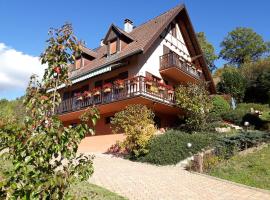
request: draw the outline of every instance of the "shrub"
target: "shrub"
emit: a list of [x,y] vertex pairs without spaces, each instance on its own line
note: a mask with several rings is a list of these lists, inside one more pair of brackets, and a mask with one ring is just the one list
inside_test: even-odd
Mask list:
[[140,156],[145,155],[148,151],[147,146],[150,139],[152,137],[156,130],[154,126],[154,113],[144,105],[136,104],[128,106],[123,110],[115,114],[115,115],[112,119],[111,123],[113,127],[113,131],[116,133],[123,133],[127,136],[121,145],[130,152],[132,158],[137,158]]
[[181,85],[176,88],[175,93],[175,97],[177,106],[185,111],[187,116],[186,125],[187,130],[191,131],[195,131],[202,130],[204,129],[206,125],[206,121],[209,111],[209,110],[212,106],[208,91],[206,90],[206,86],[203,84],[198,85],[196,84],[188,84],[187,86]]
[[270,133],[263,132],[259,131],[250,131],[248,132],[243,132],[240,134],[232,136],[226,137],[220,139],[216,149],[217,149],[217,155],[223,158],[227,159],[234,155],[237,151],[239,151],[252,147],[256,146],[264,142],[270,142]]
[[257,115],[253,113],[251,113],[251,110],[258,110],[264,113],[270,112],[268,111],[270,110],[268,106],[268,105],[259,104],[249,103],[240,103],[235,110],[231,110],[226,113],[222,114],[222,118],[227,121],[229,121],[235,124],[239,125],[243,125],[244,122],[247,121],[253,126],[257,129],[261,129],[264,130],[267,122],[262,119]]
[[221,96],[216,95],[212,98],[212,102],[213,106],[210,112],[215,114],[218,115],[222,114],[226,112],[230,109],[230,106],[228,102]]
[[244,77],[237,71],[238,70],[233,68],[229,68],[224,70],[221,76],[221,81],[218,83],[217,88],[219,92],[227,94],[231,94],[237,101],[238,102],[242,102],[242,100],[244,97],[246,86],[246,81]]
[[[165,134],[156,136],[152,138],[149,144],[149,153],[143,157],[138,159],[143,162],[147,162],[159,165],[165,165],[176,164],[180,161],[200,151],[204,148],[207,148],[215,145],[215,143],[217,140],[217,135],[210,133],[195,133],[191,134],[184,132],[173,130],[168,130]],[[193,147],[189,148],[187,147],[187,143],[191,143]]]

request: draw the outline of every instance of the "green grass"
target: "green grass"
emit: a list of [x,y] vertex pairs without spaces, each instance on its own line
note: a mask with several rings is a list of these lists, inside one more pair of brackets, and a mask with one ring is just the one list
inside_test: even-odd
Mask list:
[[209,174],[216,177],[251,186],[259,188],[266,189],[270,190],[270,144],[268,146],[262,149],[255,152],[244,155],[237,155],[233,157],[227,161],[222,162],[211,170]]
[[123,200],[127,199],[123,197],[106,189],[96,185],[90,183],[85,181],[86,182],[82,182],[75,184],[73,184],[69,190],[69,194],[71,194],[77,198],[75,199],[80,199],[84,197],[87,197],[88,199],[95,200]]
[[[90,183],[86,181],[82,182],[72,184],[68,192],[70,195],[75,196],[76,200],[82,199],[85,197],[87,197],[87,199],[96,200],[125,200],[127,199],[123,197],[106,189],[96,185]],[[0,169],[0,180],[4,178],[4,173],[9,171],[12,166],[11,162],[4,160],[0,157],[0,164],[1,162]]]

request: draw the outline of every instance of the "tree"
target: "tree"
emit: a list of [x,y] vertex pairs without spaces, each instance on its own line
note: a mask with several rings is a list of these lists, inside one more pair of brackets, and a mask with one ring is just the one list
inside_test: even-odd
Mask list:
[[247,82],[247,87],[244,100],[246,102],[268,103],[270,99],[269,100],[267,85],[263,80],[262,77],[264,77],[270,70],[270,59],[268,58],[266,59],[262,59],[256,62],[246,63],[242,65],[240,69],[240,73],[244,76]]
[[129,105],[125,109],[121,111],[116,113],[111,122],[113,129],[115,133],[123,133],[127,136],[121,145],[130,152],[132,157],[136,158],[140,156],[145,155],[148,151],[147,146],[150,139],[152,137],[156,130],[154,126],[154,113],[144,105],[139,104]]
[[245,28],[239,27],[234,30],[228,33],[228,34],[225,38],[221,43],[221,48],[222,48],[219,56],[230,63],[239,67],[240,66],[244,63],[249,62],[256,61],[269,51],[269,47],[270,47],[269,43],[264,41],[262,37],[251,29],[252,28]]
[[206,60],[207,65],[210,71],[213,72],[216,68],[214,61],[219,57],[215,54],[215,50],[212,44],[209,42],[207,40],[204,32],[200,32],[196,34],[200,45],[201,47]]
[[217,86],[217,90],[222,93],[229,94],[231,94],[238,102],[242,102],[242,100],[243,100],[246,88],[246,81],[244,77],[239,73],[238,69],[232,67],[229,67],[225,68],[221,76],[221,80],[218,84]]
[[212,105],[211,100],[209,96],[209,92],[206,89],[206,85],[204,84],[191,84],[191,83],[187,85],[181,85],[176,88],[175,93],[175,100],[177,105],[180,109],[184,109],[186,113],[187,120],[186,121],[186,128],[191,131],[196,131],[203,130],[206,126],[207,119],[209,112],[209,111],[212,107]]
[[66,190],[73,181],[80,180],[87,180],[93,172],[92,160],[92,156],[82,155],[77,155],[78,145],[88,132],[94,132],[93,127],[99,117],[97,108],[90,108],[80,117],[81,123],[75,127],[64,127],[54,112],[61,101],[60,95],[57,90],[57,86],[69,83],[68,78],[68,66],[74,62],[75,54],[80,53],[78,42],[74,35],[70,24],[66,24],[59,29],[51,29],[49,33],[51,37],[47,41],[47,47],[45,51],[41,56],[41,62],[48,65],[41,82],[39,82],[36,76],[32,76],[27,90],[24,102],[26,109],[26,116],[23,128],[17,129],[6,127],[0,129],[1,139],[0,151],[8,147],[8,156],[14,166],[5,179],[0,182],[1,188],[0,195],[1,199],[66,199]]

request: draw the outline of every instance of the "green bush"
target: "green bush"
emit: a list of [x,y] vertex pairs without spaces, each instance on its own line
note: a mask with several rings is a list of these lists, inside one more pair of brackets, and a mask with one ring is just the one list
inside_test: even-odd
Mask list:
[[270,133],[258,131],[251,131],[247,132],[243,132],[237,135],[226,137],[219,139],[219,142],[216,149],[217,151],[217,155],[220,157],[227,159],[234,155],[236,152],[241,151],[248,148],[256,146],[264,142],[270,142]]
[[206,125],[207,125],[207,120],[209,112],[209,111],[212,107],[211,99],[210,98],[205,84],[191,84],[191,83],[187,85],[180,85],[176,88],[175,93],[175,98],[176,104],[179,108],[184,110],[186,115],[185,128],[189,131],[200,131],[204,130]]
[[125,109],[121,111],[116,113],[114,117],[112,118],[111,123],[113,127],[113,131],[116,133],[124,133],[126,137],[124,141],[123,141],[121,145],[124,149],[128,150],[132,158],[136,158],[147,153],[148,151],[147,147],[150,139],[156,131],[154,124],[154,113],[144,105],[138,104],[130,105],[125,108]]
[[213,117],[220,118],[220,116],[230,110],[230,106],[228,102],[221,96],[216,95],[212,98],[212,102],[213,106],[211,110],[210,111],[210,115]]
[[[150,141],[149,148],[149,152],[143,157],[139,158],[139,161],[151,163],[159,165],[166,165],[175,164],[184,159],[200,151],[204,148],[207,148],[215,145],[215,143],[217,140],[217,135],[210,133],[195,133],[191,134],[175,130],[169,130],[164,134],[153,137]],[[189,143],[193,144],[191,148],[188,148],[187,145]]]
[[253,126],[257,129],[260,129],[265,130],[265,127],[267,122],[265,121],[255,114],[253,114],[251,113],[251,109],[256,110],[258,110],[264,113],[265,113],[269,112],[270,108],[267,106],[269,105],[250,103],[240,103],[235,110],[231,110],[227,112],[222,114],[222,119],[233,123],[237,125],[243,125],[244,122],[247,121]]

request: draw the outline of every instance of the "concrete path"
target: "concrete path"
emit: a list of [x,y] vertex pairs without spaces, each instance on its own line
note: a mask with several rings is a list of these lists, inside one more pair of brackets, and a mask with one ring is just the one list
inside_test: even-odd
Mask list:
[[113,157],[111,155],[97,154],[94,162],[95,172],[89,181],[95,184],[99,185],[124,196],[131,200],[188,200],[266,200],[270,199],[270,193],[259,190],[253,189],[226,181],[221,181],[207,176],[191,173],[176,166],[164,166],[160,167],[147,164],[133,162],[119,158]]

